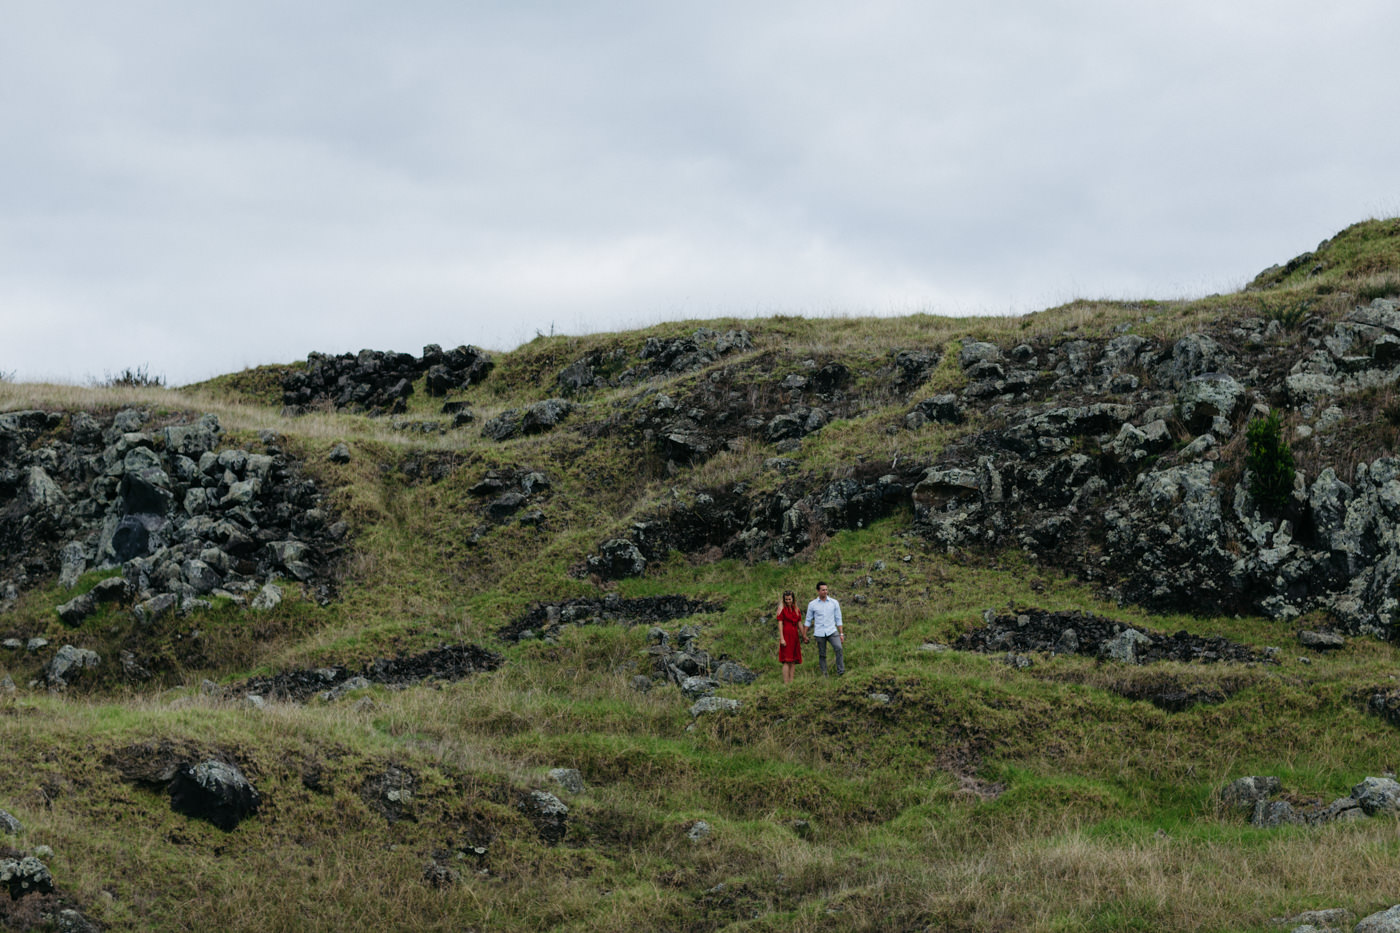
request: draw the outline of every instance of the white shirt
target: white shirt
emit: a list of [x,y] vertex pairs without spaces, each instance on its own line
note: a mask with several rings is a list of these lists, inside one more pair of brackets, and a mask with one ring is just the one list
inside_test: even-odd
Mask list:
[[838,628],[842,626],[842,619],[840,607],[838,601],[829,596],[825,598],[819,597],[809,602],[806,613],[805,624],[812,629],[812,634],[816,637],[821,637],[837,634]]

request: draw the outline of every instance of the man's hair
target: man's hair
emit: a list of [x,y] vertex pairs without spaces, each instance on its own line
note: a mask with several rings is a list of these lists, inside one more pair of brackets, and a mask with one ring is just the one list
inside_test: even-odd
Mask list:
[[824,581],[818,581],[817,585],[816,583],[816,588],[819,589],[824,586],[828,586],[827,585]]

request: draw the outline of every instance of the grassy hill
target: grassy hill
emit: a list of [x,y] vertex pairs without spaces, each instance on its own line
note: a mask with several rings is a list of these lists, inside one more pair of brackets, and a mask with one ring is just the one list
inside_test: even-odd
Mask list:
[[[674,322],[630,333],[542,337],[497,358],[483,382],[433,398],[420,379],[399,414],[283,410],[283,377],[308,365],[266,366],[187,387],[0,385],[0,411],[111,412],[139,407],[158,424],[217,414],[227,447],[277,443],[315,482],[350,533],[329,600],[284,578],[282,604],[258,613],[222,596],[147,626],[121,604],[105,605],[73,627],[54,608],[119,571],[88,570],[71,592],[43,573],[0,612],[0,636],[96,650],[104,665],[59,692],[43,687],[44,651],[0,650],[0,669],[16,686],[0,693],[0,802],[24,827],[0,838],[0,858],[43,851],[57,890],[0,905],[5,929],[58,929],[65,907],[102,930],[366,930],[1273,930],[1270,918],[1340,906],[1360,918],[1400,901],[1400,827],[1394,816],[1265,828],[1221,807],[1221,790],[1240,776],[1275,775],[1297,807],[1347,796],[1363,778],[1397,771],[1396,728],[1367,704],[1396,685],[1396,646],[1363,636],[1325,653],[1299,645],[1296,633],[1329,620],[1159,613],[1125,602],[1077,569],[1015,547],[944,547],[920,532],[913,508],[901,503],[857,528],[812,527],[802,548],[763,560],[716,541],[652,556],[643,574],[615,579],[586,560],[642,523],[734,492],[775,495],[936,459],[1006,414],[980,408],[963,423],[902,428],[913,402],[967,387],[957,348],[974,341],[1037,346],[1130,333],[1161,342],[1250,319],[1276,321],[1290,332],[1400,291],[1400,220],[1360,223],[1234,293],[1191,301],[1077,302],[1018,318],[779,318]],[[995,613],[1029,610],[1092,613],[1146,631],[1223,637],[1273,657],[1272,662],[1126,664],[1078,654],[982,653],[950,647]],[[720,608],[657,623],[673,641],[690,624],[704,650],[757,672],[755,683],[721,685],[738,710],[696,716],[678,688],[651,676],[657,657],[653,627],[591,611],[527,639],[502,637],[532,611],[607,597],[685,596]],[[669,455],[648,418],[658,405],[741,397],[745,414],[768,420],[788,402],[783,379],[806,379],[839,362],[848,381],[827,422],[790,445],[720,422],[704,457]],[[476,645],[502,656],[495,670],[395,684],[372,682],[333,700],[247,700],[249,679],[416,655],[446,645]],[[161,753],[236,762],[263,799],[257,813],[228,831],[175,811],[157,782],[128,779],[133,756]],[[791,687],[779,679],[773,609],[785,587],[807,600],[820,578],[842,602],[849,637],[845,678],[817,676],[813,645]],[[652,347],[700,330],[747,333],[748,344],[688,370],[635,372]],[[556,429],[496,441],[481,426],[561,394],[575,407]],[[1299,451],[1305,468],[1390,453],[1395,432],[1371,431],[1345,451]],[[523,509],[496,516],[483,480],[542,474]],[[532,790],[552,793],[569,808],[562,839],[549,839],[528,805]],[[1164,683],[1213,700],[1170,711],[1143,699]],[[1350,400],[1368,423],[1385,422],[1388,389]],[[560,371],[589,359],[594,384],[564,392]],[[924,351],[929,365],[902,380],[898,353]],[[577,769],[585,789],[571,793],[549,776],[553,768]],[[144,680],[120,675],[123,650],[150,668]],[[456,428],[443,400],[462,402],[475,419]]]

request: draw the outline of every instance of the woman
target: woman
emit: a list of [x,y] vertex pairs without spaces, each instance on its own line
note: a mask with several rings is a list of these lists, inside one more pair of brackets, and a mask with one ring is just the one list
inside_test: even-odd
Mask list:
[[805,637],[801,624],[802,616],[796,605],[795,594],[791,591],[784,591],[777,614],[779,642],[779,659],[782,665],[783,683],[788,684],[794,679],[796,665],[802,662],[800,641]]

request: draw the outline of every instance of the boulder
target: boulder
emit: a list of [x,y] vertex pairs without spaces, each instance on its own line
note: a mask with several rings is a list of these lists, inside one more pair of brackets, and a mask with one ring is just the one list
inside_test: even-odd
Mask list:
[[45,668],[45,679],[50,686],[60,688],[68,685],[69,679],[78,675],[84,670],[98,667],[101,662],[100,656],[95,652],[88,649],[77,648],[71,645],[63,645]]
[[1378,813],[1400,811],[1400,783],[1389,777],[1367,777],[1352,789],[1351,796],[1358,801],[1363,810],[1370,816]]
[[54,891],[53,878],[46,865],[35,857],[29,856],[17,860],[12,858],[0,859],[0,886],[7,888],[11,900],[17,900],[29,894],[48,894]]
[[260,795],[249,781],[235,765],[220,760],[207,760],[195,765],[181,767],[170,784],[171,806],[177,812],[207,821],[228,832],[257,811],[261,803]]

